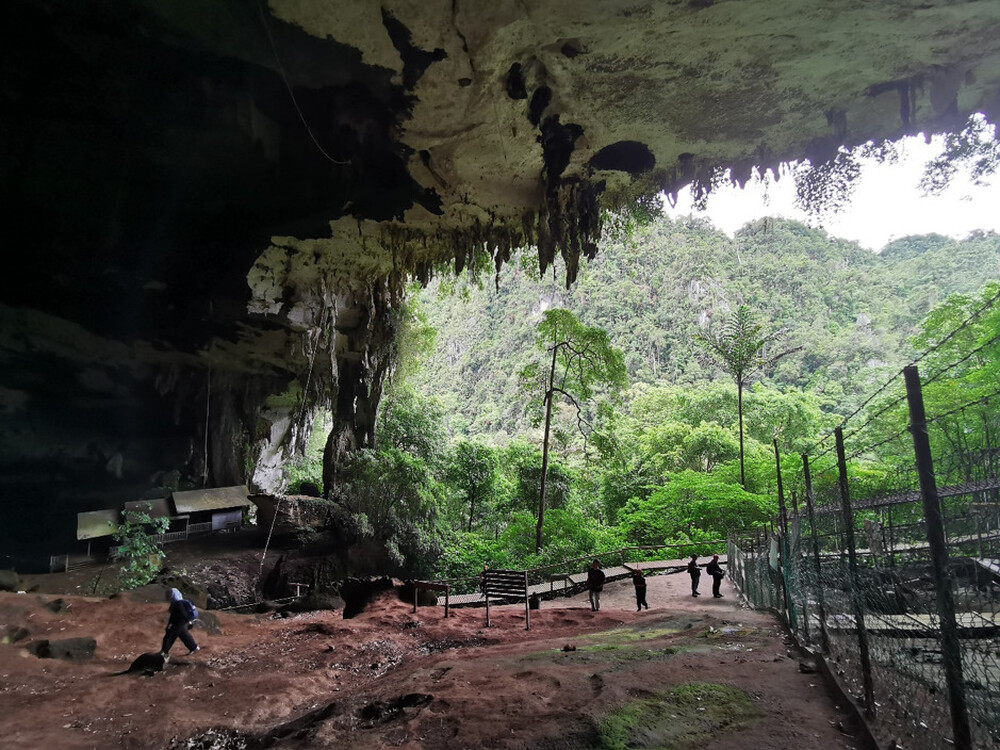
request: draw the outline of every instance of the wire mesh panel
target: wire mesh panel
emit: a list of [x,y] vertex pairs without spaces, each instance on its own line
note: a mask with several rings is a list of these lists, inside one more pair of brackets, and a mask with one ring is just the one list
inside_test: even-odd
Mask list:
[[[798,638],[821,652],[866,714],[877,737],[905,748],[1000,748],[1000,402],[1000,376],[983,373],[990,360],[971,358],[965,349],[957,355],[937,352],[924,363],[930,373],[922,390],[915,369],[886,385],[853,416],[855,423],[813,446],[814,454],[786,471],[784,485],[805,501],[788,514],[786,534],[751,531],[730,540],[730,576],[752,605],[781,611]],[[990,334],[985,340],[995,345],[1000,337]]]

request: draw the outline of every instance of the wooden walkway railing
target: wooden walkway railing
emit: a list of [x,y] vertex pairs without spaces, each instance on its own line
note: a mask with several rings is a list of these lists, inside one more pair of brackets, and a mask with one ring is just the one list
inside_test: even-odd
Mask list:
[[449,617],[450,605],[450,586],[446,583],[439,583],[419,581],[413,581],[414,593],[413,613],[417,613],[419,594],[421,590],[439,591],[445,593],[445,618]]
[[[633,570],[681,572],[686,569],[687,559],[680,558],[651,560],[637,559],[643,557],[642,552],[670,550],[675,552],[692,548],[719,545],[724,550],[725,540],[713,540],[699,544],[640,546],[628,547],[600,554],[570,559],[557,564],[523,571],[508,571],[525,578],[527,585],[515,591],[506,591],[501,594],[490,594],[509,603],[526,602],[531,597],[547,598],[570,595],[585,588],[587,578],[586,569],[593,559],[616,560],[621,564],[603,568],[608,582],[631,576]],[[483,590],[483,575],[462,578],[420,582],[425,585],[449,586],[451,590],[475,588],[474,592],[454,594],[450,598],[450,606],[485,606],[487,602]],[[726,554],[720,554],[720,562],[727,563]],[[562,587],[556,588],[556,582],[563,582]],[[581,572],[566,572],[575,569]],[[532,578],[539,582],[531,583]]]
[[491,596],[503,599],[525,599],[526,630],[530,630],[530,616],[528,575],[527,571],[494,570],[484,569],[481,577],[482,581],[482,595],[485,601],[486,611],[486,626],[491,627],[489,606]]

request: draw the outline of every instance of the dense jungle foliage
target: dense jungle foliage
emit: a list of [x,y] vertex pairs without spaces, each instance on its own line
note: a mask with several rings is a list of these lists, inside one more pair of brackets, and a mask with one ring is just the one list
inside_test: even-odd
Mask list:
[[[683,543],[702,553],[731,530],[769,521],[776,511],[774,440],[784,454],[797,456],[915,355],[949,331],[970,309],[997,292],[984,282],[1000,278],[1000,235],[977,233],[960,242],[936,235],[902,238],[876,254],[793,221],[765,219],[746,225],[732,240],[704,222],[662,220],[605,245],[569,291],[561,287],[559,271],[539,281],[536,261],[527,253],[506,265],[494,282],[487,274],[435,282],[410,298],[405,373],[394,380],[380,412],[377,452],[362,452],[346,472],[345,486],[369,487],[348,505],[363,531],[384,540],[392,560],[413,573],[450,577],[474,574],[483,566],[526,568],[631,545]],[[580,411],[564,403],[554,411],[541,549],[534,549],[541,467],[540,398],[525,389],[521,371],[543,364],[548,352],[535,346],[540,321],[553,309],[567,309],[584,325],[607,331],[611,344],[622,351],[630,385],[620,396],[599,388]],[[743,394],[746,486],[740,483],[737,389],[733,379],[698,340],[731,317],[743,305],[751,310],[774,352],[790,352],[750,376]],[[928,394],[937,406],[996,385],[981,373],[1000,359],[987,347],[976,362],[955,369]],[[995,314],[963,333],[939,357],[994,337],[1000,326]],[[877,456],[871,466],[891,466],[891,457]],[[904,412],[889,417],[905,427]],[[981,429],[997,429],[991,416]],[[963,438],[957,424],[951,437]]]

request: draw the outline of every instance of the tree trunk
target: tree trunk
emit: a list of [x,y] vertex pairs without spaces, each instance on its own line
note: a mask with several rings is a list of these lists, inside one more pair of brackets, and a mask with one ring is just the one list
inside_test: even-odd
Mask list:
[[738,394],[739,437],[740,473],[740,479],[742,487],[746,490],[744,460],[744,439],[743,416],[742,398],[743,386],[742,382],[737,380]]
[[381,281],[364,293],[338,300],[337,308],[335,347],[332,356],[331,399],[333,406],[333,422],[324,452],[323,465],[324,496],[329,498],[340,468],[355,450],[376,448],[375,428],[378,406],[385,383],[395,363],[397,323],[391,312],[398,302],[391,284]]
[[545,399],[546,403],[546,411],[543,444],[543,453],[540,486],[538,515],[536,531],[536,552],[540,551],[542,544],[542,537],[546,496],[546,487],[552,407],[554,378],[556,367],[558,347],[553,347],[552,360]]

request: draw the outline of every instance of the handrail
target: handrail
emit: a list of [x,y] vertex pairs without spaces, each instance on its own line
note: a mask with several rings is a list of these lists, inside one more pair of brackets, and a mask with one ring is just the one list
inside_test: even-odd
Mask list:
[[[681,549],[705,546],[726,545],[727,539],[717,539],[693,542],[652,545],[636,545],[623,547],[619,549],[585,555],[566,559],[546,565],[528,569],[523,571],[530,576],[554,569],[566,570],[569,566],[598,558],[618,558],[623,565],[626,561],[626,553],[636,551],[645,551],[665,549]],[[462,583],[473,584],[473,588],[478,588],[481,579],[480,575],[451,578],[428,579],[428,582],[451,586],[459,589]]]

